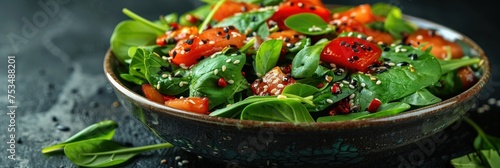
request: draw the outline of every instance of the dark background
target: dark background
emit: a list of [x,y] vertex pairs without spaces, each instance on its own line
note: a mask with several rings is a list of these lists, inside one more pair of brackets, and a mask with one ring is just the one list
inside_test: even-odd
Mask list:
[[[116,133],[114,140],[130,146],[150,145],[161,142],[120,106],[112,106],[118,100],[103,73],[102,63],[105,53],[109,47],[109,39],[116,24],[127,18],[121,11],[122,8],[128,8],[146,18],[154,20],[160,15],[173,12],[182,13],[202,4],[197,0],[182,1],[176,0],[148,1],[116,0],[111,1],[93,0],[82,1],[70,0],[43,0],[37,1],[18,0],[16,1],[4,1],[0,7],[0,63],[1,67],[0,78],[0,167],[76,167],[63,156],[46,157],[41,154],[41,148],[64,140],[78,131],[93,123],[107,119],[115,120],[120,125]],[[479,97],[477,106],[468,113],[488,132],[498,135],[500,113],[496,104],[500,87],[498,69],[500,62],[498,55],[500,33],[497,32],[499,19],[498,7],[486,1],[459,1],[447,0],[443,1],[389,0],[382,1],[340,0],[331,0],[324,3],[353,4],[384,2],[399,6],[405,14],[420,17],[449,27],[469,37],[478,43],[490,58],[492,73],[491,80]],[[413,167],[449,167],[450,159],[472,152],[472,141],[476,134],[467,124],[458,123],[444,131],[446,142],[434,144],[436,149],[427,151],[424,158],[418,158],[412,162],[408,157],[413,151],[424,150],[415,144],[406,152],[385,160],[374,166],[395,167],[403,163],[402,157]],[[128,167],[225,167],[228,165],[220,165],[174,148],[144,153],[123,166]],[[7,114],[7,58],[10,54],[16,56],[16,117],[16,161],[8,159],[8,128],[9,118]],[[49,11],[43,10],[46,3],[54,3],[57,8],[51,7]],[[164,159],[167,161],[167,165],[159,163]],[[190,163],[178,164],[186,159]]]

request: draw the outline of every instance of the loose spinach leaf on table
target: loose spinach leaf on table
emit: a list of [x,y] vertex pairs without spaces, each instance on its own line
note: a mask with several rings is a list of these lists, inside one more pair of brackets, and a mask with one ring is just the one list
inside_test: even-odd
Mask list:
[[75,143],[69,144],[64,148],[64,152],[68,159],[72,161],[75,164],[86,167],[106,167],[118,165],[127,161],[138,154],[144,152],[158,149],[174,147],[170,143],[166,143],[146,146],[127,148],[122,146],[116,142],[110,140],[98,139],[88,139],[90,140],[80,141]]
[[281,53],[281,49],[283,45],[283,41],[281,40],[266,40],[268,41],[263,42],[259,48],[256,55],[254,62],[254,69],[258,77],[261,77],[265,74],[270,70],[275,67],[277,63]]
[[271,99],[273,100],[264,101],[253,103],[244,108],[241,115],[240,119],[245,120],[270,121],[287,122],[297,123],[302,122],[314,122],[314,120],[304,105],[299,101],[292,99]]
[[[218,27],[233,26],[237,29],[242,33],[248,35],[253,32],[255,32],[260,29],[258,28],[262,25],[274,14],[274,10],[266,10],[262,11],[256,11],[244,13],[227,18],[218,23],[214,25],[214,27]],[[265,34],[258,34],[258,36],[262,38],[262,39],[266,38]]]
[[[220,54],[213,57],[209,57],[200,61],[197,65],[192,68],[191,81],[189,86],[190,96],[195,97],[208,97],[210,108],[223,104],[228,104],[230,99],[235,94],[248,88],[248,83],[241,73],[241,71],[246,61],[246,55],[242,53],[240,54]],[[228,84],[224,87],[218,86],[218,79],[223,78]]]
[[467,117],[464,117],[463,120],[475,129],[478,134],[474,141],[473,145],[476,152],[475,153],[471,153],[461,157],[455,158],[450,161],[453,166],[458,168],[465,167],[489,167],[493,168],[496,167],[500,167],[500,138],[489,135],[484,132],[474,121]]
[[63,151],[64,147],[69,144],[80,141],[88,139],[102,139],[111,140],[115,133],[115,131],[118,125],[116,122],[110,120],[106,120],[91,125],[80,131],[69,138],[63,142],[58,144],[43,148],[42,151],[43,154],[52,154]]

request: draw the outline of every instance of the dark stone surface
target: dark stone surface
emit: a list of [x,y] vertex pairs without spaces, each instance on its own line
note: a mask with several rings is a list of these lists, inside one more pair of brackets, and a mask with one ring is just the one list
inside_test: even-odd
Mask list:
[[[77,167],[63,156],[46,157],[41,154],[41,148],[64,140],[78,131],[93,123],[106,119],[118,121],[119,126],[114,140],[123,144],[137,146],[162,142],[152,134],[120,106],[112,106],[117,99],[103,73],[102,66],[103,57],[109,46],[109,39],[116,24],[127,17],[121,13],[121,8],[128,8],[149,19],[154,19],[163,14],[174,12],[182,13],[201,3],[196,0],[182,1],[176,0],[134,1],[130,0],[120,1],[111,1],[89,0],[85,1],[63,0],[46,0],[34,1],[21,0],[4,2],[0,7],[0,48],[1,66],[3,70],[0,74],[1,86],[0,97],[0,167]],[[437,22],[456,30],[476,41],[485,51],[492,63],[492,79],[478,99],[477,107],[484,109],[487,104],[490,108],[484,113],[478,114],[476,108],[469,113],[487,132],[498,135],[500,113],[497,105],[489,101],[500,99],[499,93],[500,85],[498,69],[500,64],[498,47],[500,35],[496,30],[498,26],[498,9],[487,1],[452,1],[408,0],[402,1],[391,0],[382,2],[392,3],[401,7],[404,13]],[[407,152],[397,154],[369,167],[396,167],[401,164],[413,167],[450,167],[449,160],[472,151],[471,143],[476,133],[466,124],[458,123],[444,131],[442,135],[436,138],[444,139],[444,142],[428,139],[409,146]],[[122,167],[236,167],[233,165],[221,164],[201,158],[176,148],[143,153]],[[15,121],[16,135],[15,139],[16,161],[8,159],[9,138],[8,125],[10,121],[7,105],[7,75],[6,68],[8,55],[16,55],[16,112]],[[373,3],[377,1],[346,0],[326,1],[341,4]],[[55,2],[55,6],[50,6],[48,12],[40,3]],[[162,159],[166,159],[166,164],[161,164]],[[190,163],[178,164],[185,160]]]

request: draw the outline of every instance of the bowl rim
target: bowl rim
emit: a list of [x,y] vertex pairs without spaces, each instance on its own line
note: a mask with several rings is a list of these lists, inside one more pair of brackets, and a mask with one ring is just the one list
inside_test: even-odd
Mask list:
[[478,81],[471,87],[463,92],[453,97],[447,99],[435,104],[407,111],[396,115],[377,118],[331,122],[292,123],[288,122],[259,121],[253,120],[244,120],[199,114],[182,110],[176,109],[151,101],[128,88],[120,81],[115,73],[113,63],[116,59],[110,47],[106,53],[103,65],[105,75],[116,91],[120,92],[131,100],[145,108],[172,116],[203,123],[230,126],[235,126],[239,128],[251,128],[255,127],[266,128],[289,128],[309,130],[322,128],[322,130],[343,129],[375,126],[403,121],[407,121],[416,120],[420,117],[433,115],[440,112],[438,109],[450,106],[451,107],[458,106],[464,102],[477,96],[489,80],[490,76],[490,63],[482,48],[476,43],[468,37],[452,29],[434,22],[429,21],[424,19],[407,15],[403,15],[407,19],[422,23],[430,24],[433,28],[437,28],[438,32],[443,29],[451,32],[459,36],[465,43],[478,52],[478,56],[482,61],[480,66],[482,74]]

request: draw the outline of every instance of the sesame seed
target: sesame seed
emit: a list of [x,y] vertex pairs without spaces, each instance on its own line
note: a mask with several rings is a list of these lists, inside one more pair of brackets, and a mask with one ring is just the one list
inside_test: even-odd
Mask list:
[[421,35],[417,35],[416,38],[418,40],[423,40],[423,36]]
[[213,71],[214,75],[217,75],[218,73],[218,69],[216,69]]
[[188,69],[190,67],[188,67],[183,63],[179,64],[179,66],[183,69]]
[[350,84],[350,82],[346,80],[342,80],[342,83],[346,84]]
[[355,94],[351,94],[349,97],[349,99],[354,99],[356,95]]
[[275,88],[274,88],[269,92],[274,93],[278,90]]
[[213,41],[210,41],[207,43],[212,45],[216,43]]
[[232,60],[231,59],[227,59],[226,62],[227,63],[231,62]]
[[342,87],[345,85],[342,83],[340,83],[339,86]]
[[407,49],[405,48],[401,48],[400,51],[403,52],[407,52]]
[[240,62],[240,60],[236,60],[232,63],[235,64],[239,64]]
[[278,88],[282,89],[283,87],[284,89],[284,85],[282,84],[278,84],[277,87]]
[[278,94],[277,99],[286,99],[288,97],[284,95],[279,95]]
[[354,89],[356,87],[354,85],[350,84],[349,83],[349,88]]
[[367,86],[366,85],[365,83],[361,83],[361,85],[363,88]]
[[162,56],[163,61],[164,60],[168,60],[168,57],[164,56]]
[[205,43],[202,41],[201,41],[197,44],[202,45]]
[[227,83],[232,84],[234,83],[234,80],[228,80]]
[[227,68],[224,64],[222,67],[222,72],[224,72]]
[[181,158],[181,156],[177,156],[176,155],[175,160],[180,160]]
[[377,80],[377,78],[372,76],[371,75],[370,80],[375,81],[373,80]]
[[330,104],[334,103],[335,102],[331,99],[326,99],[326,102]]
[[363,35],[359,34],[358,33],[357,38],[362,38],[362,36]]
[[350,32],[346,35],[349,37],[351,37],[353,34],[353,32]]
[[492,105],[496,103],[496,99],[495,98],[492,98],[488,99],[487,103],[488,101],[488,104]]
[[182,71],[179,71],[175,72],[174,76],[178,76],[181,72]]
[[380,79],[379,81],[378,79],[376,82],[376,85],[380,85],[381,83]]
[[396,64],[392,62],[389,62],[388,65],[391,66],[395,66]]
[[372,36],[368,36],[366,40],[369,41],[373,41],[373,37]]
[[188,102],[192,104],[196,104],[193,100],[189,99]]
[[182,163],[185,164],[189,163],[189,161],[187,160],[182,160]]
[[181,81],[179,84],[180,87],[182,87],[186,84],[190,84],[186,81]]
[[167,78],[168,76],[168,74],[162,74],[162,78]]

